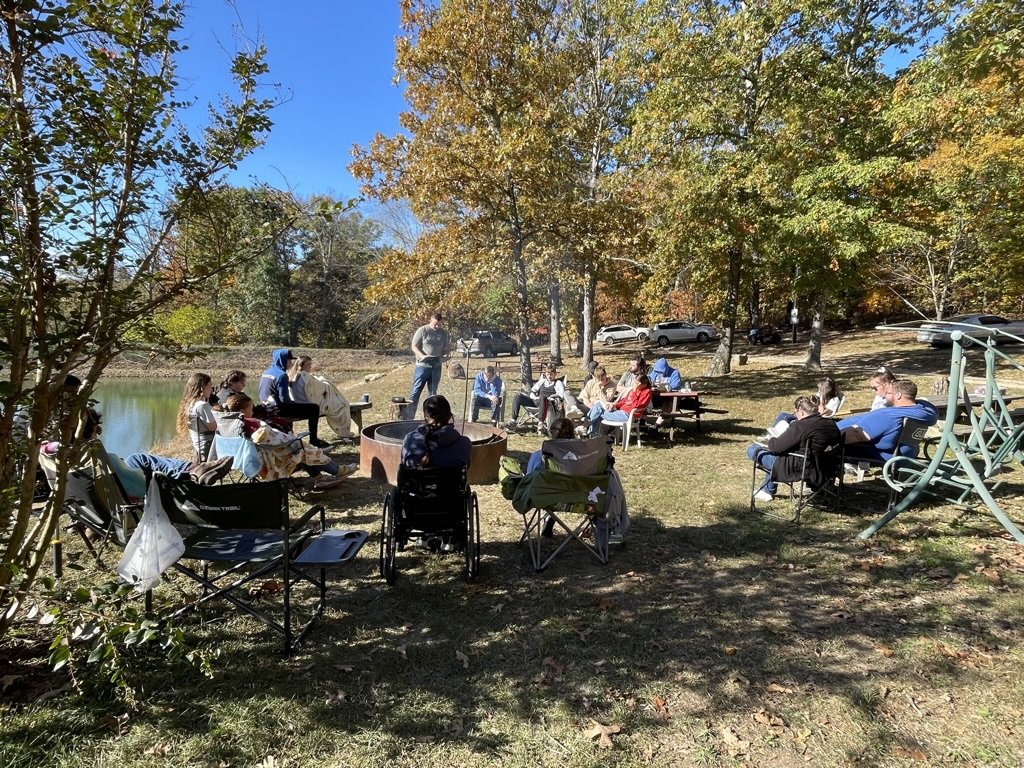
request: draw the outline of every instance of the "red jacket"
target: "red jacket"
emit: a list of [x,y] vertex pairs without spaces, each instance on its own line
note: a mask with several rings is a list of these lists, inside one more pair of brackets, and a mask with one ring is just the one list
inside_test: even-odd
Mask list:
[[648,388],[642,389],[638,387],[634,387],[629,390],[617,401],[613,404],[612,409],[627,412],[632,410],[637,411],[645,411],[652,399],[652,389]]

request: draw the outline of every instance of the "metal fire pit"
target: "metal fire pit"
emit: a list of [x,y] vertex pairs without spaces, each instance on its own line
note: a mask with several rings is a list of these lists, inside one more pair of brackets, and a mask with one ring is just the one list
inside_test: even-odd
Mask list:
[[[395,485],[402,447],[405,436],[422,424],[422,421],[391,421],[367,426],[360,432],[360,470],[367,476]],[[455,421],[455,428],[471,440],[472,448],[468,477],[470,484],[486,484],[497,481],[500,457],[507,451],[507,433],[502,429],[483,424]]]

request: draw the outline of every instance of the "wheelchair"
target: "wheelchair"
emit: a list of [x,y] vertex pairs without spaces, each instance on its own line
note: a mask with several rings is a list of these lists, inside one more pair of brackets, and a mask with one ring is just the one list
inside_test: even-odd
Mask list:
[[429,467],[413,468],[402,465],[398,470],[396,487],[387,494],[383,504],[379,572],[389,585],[394,583],[396,572],[396,555],[415,538],[440,539],[441,547],[465,555],[465,579],[470,582],[478,576],[480,555],[479,508],[476,493],[471,490],[468,484],[466,467]]

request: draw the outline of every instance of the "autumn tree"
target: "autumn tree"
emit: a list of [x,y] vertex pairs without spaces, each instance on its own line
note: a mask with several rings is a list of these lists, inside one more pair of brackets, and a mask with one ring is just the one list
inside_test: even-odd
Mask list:
[[384,281],[371,291],[370,297],[386,292],[420,304],[409,310],[417,316],[429,306],[472,301],[485,285],[508,280],[514,288],[523,382],[532,380],[530,350],[526,341],[530,332],[529,266],[535,241],[545,231],[549,205],[557,203],[556,184],[569,173],[561,165],[553,123],[557,121],[558,95],[564,92],[567,68],[556,45],[555,0],[474,0],[436,5],[425,0],[402,0],[401,15],[403,34],[397,42],[396,66],[410,109],[400,116],[405,133],[392,137],[377,136],[368,147],[356,148],[352,171],[364,181],[364,193],[378,200],[406,200],[425,228],[412,253],[390,251],[376,267],[376,276]]
[[[259,143],[270,125],[267,113],[272,104],[259,96],[260,79],[266,71],[262,46],[235,56],[230,66],[239,94],[210,110],[210,124],[197,140],[177,123],[175,56],[180,51],[181,4],[148,0],[94,0],[88,3],[48,3],[37,0],[0,1],[0,201],[0,294],[4,311],[0,355],[8,379],[0,387],[0,530],[4,531],[0,552],[0,635],[13,623],[54,534],[65,488],[62,479],[39,516],[31,513],[39,442],[46,436],[61,440],[57,476],[63,479],[78,418],[102,371],[134,338],[142,343],[163,341],[151,319],[155,311],[183,291],[202,285],[217,268],[206,263],[179,274],[164,269],[168,243],[183,209]],[[84,379],[82,391],[68,402],[61,387],[72,370]],[[13,440],[12,421],[18,408],[29,417],[24,441]]]

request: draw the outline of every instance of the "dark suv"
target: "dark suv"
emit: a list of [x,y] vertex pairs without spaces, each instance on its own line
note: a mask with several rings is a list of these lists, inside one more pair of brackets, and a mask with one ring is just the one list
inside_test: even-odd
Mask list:
[[506,333],[497,331],[476,331],[471,339],[460,339],[457,343],[457,347],[460,353],[465,355],[468,351],[469,355],[481,355],[486,358],[490,358],[505,353],[515,356],[520,352],[515,340]]

